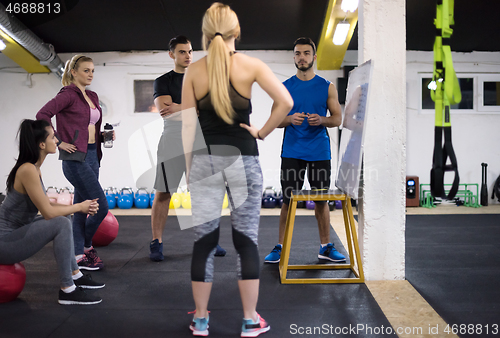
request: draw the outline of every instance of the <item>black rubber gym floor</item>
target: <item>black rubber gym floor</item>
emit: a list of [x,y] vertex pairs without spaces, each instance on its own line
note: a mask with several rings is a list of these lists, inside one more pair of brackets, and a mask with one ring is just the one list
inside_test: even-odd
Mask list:
[[[146,216],[119,216],[120,229],[117,239],[107,247],[97,248],[105,264],[105,270],[91,273],[94,279],[106,283],[106,288],[96,291],[104,299],[101,304],[89,306],[64,306],[57,304],[58,278],[51,246],[47,246],[33,257],[23,262],[27,271],[27,282],[19,298],[12,302],[0,305],[0,337],[72,337],[193,337],[188,327],[193,316],[187,312],[194,310],[190,279],[190,259],[192,247],[192,230],[180,231],[176,217],[169,217],[164,237],[165,262],[156,263],[149,261],[150,218]],[[362,324],[374,328],[391,326],[365,284],[280,285],[277,264],[262,266],[258,312],[271,324],[271,330],[262,337],[331,337],[334,330]],[[236,277],[236,253],[232,244],[229,218],[223,216],[220,243],[227,251],[227,256],[214,258],[216,271],[210,303],[210,337],[239,337],[241,330],[242,311]],[[319,246],[319,236],[314,216],[298,216],[292,247],[291,263],[316,263]],[[259,249],[261,262],[274,246],[277,238],[278,217],[263,216],[261,220]],[[321,326],[324,331],[308,335],[299,333]],[[359,334],[359,337],[376,336]]]
[[[500,333],[500,247],[500,215],[449,215],[407,216],[406,233],[406,278],[446,322],[451,325],[456,324],[458,329],[465,329],[460,337],[498,337]],[[470,324],[475,325],[472,330]]]
[[[102,304],[91,306],[62,306],[57,304],[58,276],[50,244],[33,257],[23,262],[27,271],[26,285],[18,300],[0,305],[0,337],[192,337],[188,327],[192,316],[186,312],[194,310],[190,284],[190,258],[192,246],[192,230],[180,231],[176,217],[169,217],[164,237],[166,261],[154,263],[149,260],[150,218],[146,216],[119,216],[120,231],[116,240],[107,247],[97,248],[106,265],[105,270],[92,273],[95,280],[106,282],[106,288],[96,291],[103,299]],[[446,322],[453,324],[482,324],[483,332],[480,336],[487,336],[484,330],[488,324],[491,336],[493,324],[500,324],[500,291],[497,285],[500,280],[500,215],[436,215],[430,216],[407,216],[406,235],[406,274],[409,281]],[[336,330],[362,325],[373,328],[390,327],[388,321],[364,284],[280,285],[277,265],[262,265],[258,312],[271,324],[271,330],[261,337],[332,337]],[[232,244],[228,217],[223,217],[220,243],[228,252],[226,257],[216,257],[216,274],[210,302],[210,337],[239,337],[242,313],[237,285],[235,264],[236,254]],[[315,263],[318,251],[318,232],[314,216],[298,216],[292,246],[291,263]],[[259,250],[262,261],[276,243],[278,217],[264,215],[261,219]],[[380,334],[360,333],[345,336],[368,337],[384,337]],[[299,334],[315,327],[324,330],[311,334]],[[308,274],[328,274],[332,272],[309,271]],[[337,237],[332,233],[333,240],[339,247]]]

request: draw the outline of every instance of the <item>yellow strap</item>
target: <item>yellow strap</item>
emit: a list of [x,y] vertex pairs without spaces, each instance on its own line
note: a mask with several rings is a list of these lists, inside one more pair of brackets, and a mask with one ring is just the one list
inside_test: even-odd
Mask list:
[[[442,4],[437,6],[435,23],[436,29],[441,30],[441,36],[437,35],[433,46],[434,56],[434,64],[433,81],[436,81],[437,90],[431,90],[431,97],[435,104],[435,126],[451,126],[449,113],[450,105],[456,104],[460,102],[462,97],[459,82],[453,67],[451,49],[449,45],[442,45],[442,39],[451,37],[454,30],[450,28],[450,24],[454,24],[454,0],[443,0]],[[439,62],[442,64],[443,69],[437,69],[436,66]],[[444,110],[449,112],[443,115]]]
[[461,102],[461,97],[462,99],[461,92],[459,82],[453,67],[452,55],[451,54],[451,49],[449,45],[442,46],[443,49],[444,59],[443,63],[446,70],[444,82],[445,84],[445,94],[449,101],[451,105]]

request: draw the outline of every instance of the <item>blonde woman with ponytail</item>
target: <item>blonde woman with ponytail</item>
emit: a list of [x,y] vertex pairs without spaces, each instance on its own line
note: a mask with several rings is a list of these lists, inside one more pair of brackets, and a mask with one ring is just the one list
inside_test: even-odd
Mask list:
[[103,138],[100,129],[102,121],[102,112],[97,94],[85,88],[92,83],[94,72],[94,65],[92,59],[83,55],[76,55],[66,62],[62,80],[63,87],[56,96],[40,109],[36,116],[38,120],[47,120],[52,126],[51,119],[55,116],[58,130],[54,130],[64,175],[75,188],[74,203],[79,203],[85,200],[97,200],[99,204],[99,209],[97,213],[89,217],[83,213],[75,212],[73,219],[73,231],[75,255],[79,268],[87,270],[99,270],[104,266],[92,244],[92,238],[100,224],[108,212],[107,201],[102,188],[98,180],[100,161],[102,157],[101,145]]
[[[215,2],[205,13],[202,24],[203,44],[207,56],[192,64],[187,70],[184,78],[182,95],[183,121],[183,137],[189,185],[191,193],[193,218],[195,234],[191,272],[193,294],[196,310],[190,328],[195,336],[208,336],[208,305],[213,279],[213,258],[219,235],[219,223],[223,199],[226,192],[229,197],[234,246],[238,254],[238,282],[243,309],[242,337],[255,337],[269,330],[270,326],[256,311],[259,289],[259,275],[260,267],[257,243],[262,189],[262,176],[258,156],[257,140],[264,140],[285,118],[294,104],[287,90],[263,62],[235,51],[235,40],[239,38],[240,28],[237,16],[229,6]],[[256,81],[274,102],[270,115],[261,129],[250,124],[252,85]],[[194,135],[198,121],[209,153],[192,155]]]

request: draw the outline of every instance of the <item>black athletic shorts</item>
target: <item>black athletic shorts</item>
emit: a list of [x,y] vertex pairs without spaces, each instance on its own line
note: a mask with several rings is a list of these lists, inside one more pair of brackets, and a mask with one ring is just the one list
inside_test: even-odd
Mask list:
[[[330,189],[331,164],[331,160],[317,161],[308,161],[290,158],[282,158],[281,171],[281,183],[283,195],[283,203],[289,205],[292,190],[301,190],[303,186],[305,177],[306,170],[307,168],[307,176],[311,189]],[[323,203],[326,201],[318,201],[315,203]]]

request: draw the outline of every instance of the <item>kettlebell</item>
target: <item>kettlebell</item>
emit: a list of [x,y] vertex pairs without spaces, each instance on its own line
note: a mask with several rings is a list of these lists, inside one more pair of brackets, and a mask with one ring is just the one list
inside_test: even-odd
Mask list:
[[342,202],[341,200],[337,200],[336,202],[335,200],[335,205],[336,209],[342,209]]
[[120,196],[120,190],[116,187],[112,187],[114,196],[115,196],[115,202],[116,200],[115,204],[117,207],[118,203],[118,200]]
[[74,190],[70,188],[68,188],[68,189],[70,193],[71,198],[70,203],[70,205],[73,205],[74,201]]
[[274,188],[270,186],[269,186],[264,189],[264,191],[262,197],[262,207],[267,208],[275,208],[276,206],[276,199],[275,197],[277,193],[276,192]]
[[181,205],[181,201],[180,194],[176,192],[177,193],[172,194],[169,206],[170,209],[178,209]]
[[315,202],[313,201],[306,201],[306,209],[313,210],[315,209]]
[[275,197],[276,201],[276,207],[281,208],[283,204],[283,197],[281,189],[276,195]]
[[130,209],[133,205],[133,190],[129,187],[123,187],[121,191],[118,200],[117,204],[120,209]]
[[50,201],[51,202],[53,203],[57,203],[57,198],[58,200],[59,193],[56,187],[51,186],[46,189],[46,194]]
[[186,192],[182,194],[182,197],[181,202],[182,208],[187,209],[191,209],[191,199],[190,192]]
[[116,199],[113,188],[111,187],[109,187],[104,190],[104,191],[108,204],[108,208],[110,209],[114,209],[116,206]]
[[57,203],[60,204],[67,205],[71,205],[72,198],[70,193],[69,188],[62,188],[61,190],[60,188],[59,194],[57,198]]
[[134,202],[136,207],[141,209],[145,209],[149,207],[150,199],[149,194],[145,187],[143,187],[138,189],[135,195]]

